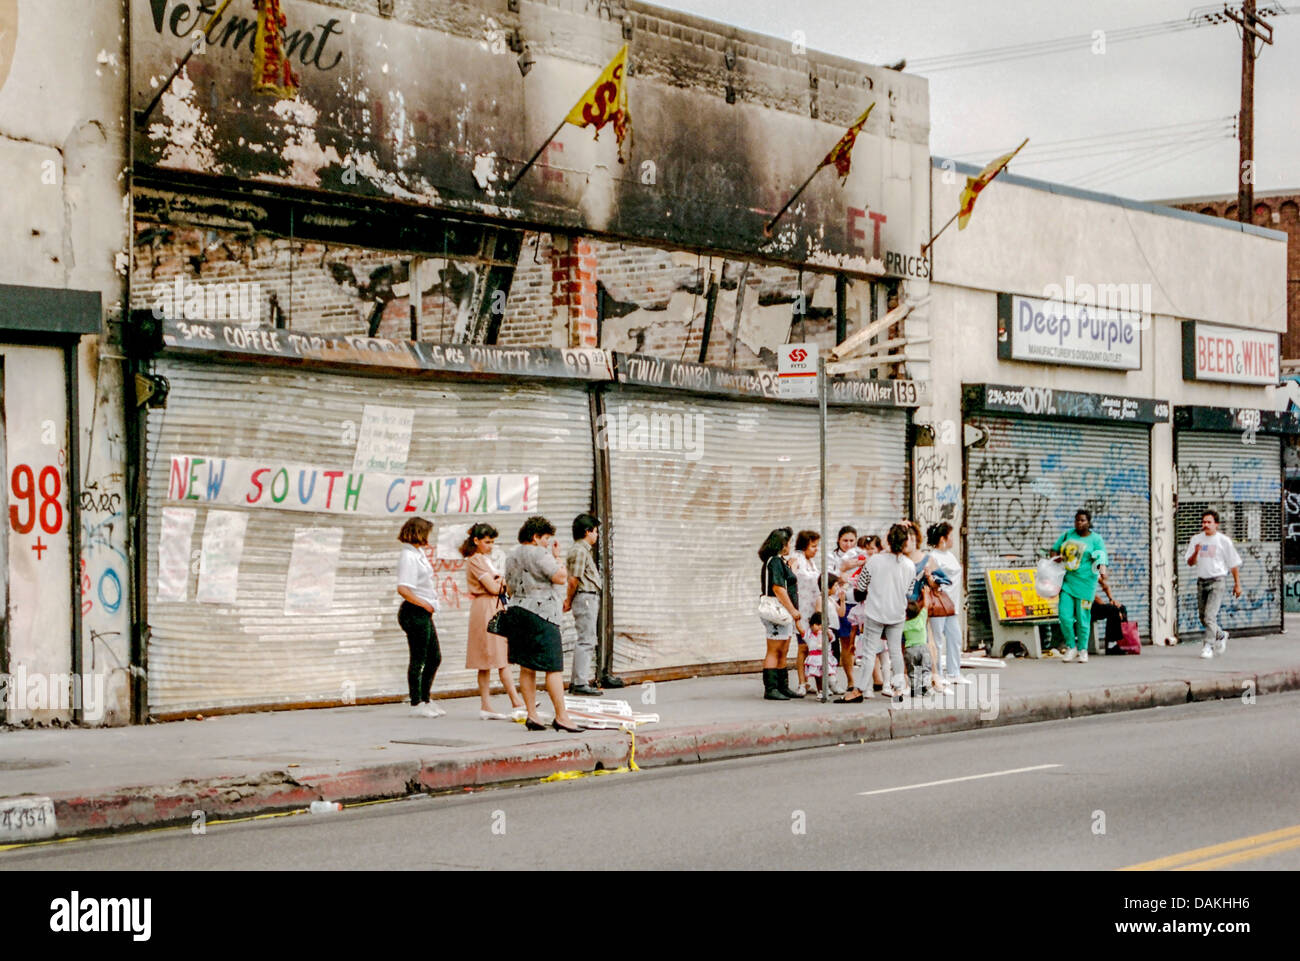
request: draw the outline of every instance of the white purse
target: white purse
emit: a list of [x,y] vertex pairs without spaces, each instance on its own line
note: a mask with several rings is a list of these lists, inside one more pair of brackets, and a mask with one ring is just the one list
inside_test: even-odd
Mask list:
[[789,612],[775,596],[761,596],[758,606],[758,615],[764,620],[783,626],[793,624],[793,619]]

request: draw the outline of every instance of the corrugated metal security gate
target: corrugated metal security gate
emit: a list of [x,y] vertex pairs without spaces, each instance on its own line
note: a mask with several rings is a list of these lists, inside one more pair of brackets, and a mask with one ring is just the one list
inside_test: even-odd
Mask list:
[[1229,630],[1282,628],[1282,514],[1281,441],[1277,435],[1180,431],[1176,435],[1178,482],[1178,507],[1176,513],[1178,631],[1181,636],[1198,636],[1204,632],[1197,612],[1196,573],[1182,561],[1189,541],[1200,529],[1202,511],[1213,508],[1220,514],[1221,530],[1233,539],[1242,560],[1240,572],[1243,596],[1235,599],[1229,589],[1221,614],[1221,623]]
[[1110,559],[1108,574],[1113,591],[1145,636],[1150,634],[1150,433],[1148,428],[1122,425],[1105,426],[1019,418],[977,417],[968,421],[990,432],[986,446],[968,449],[966,485],[968,635],[975,645],[991,637],[985,573],[990,569],[1033,565],[1065,529],[1072,528],[1075,512],[1082,508],[1092,511],[1094,530],[1104,539]]
[[[458,474],[538,474],[536,509],[555,524],[563,547],[574,515],[591,509],[594,478],[589,394],[580,387],[549,384],[544,387],[308,373],[160,358],[155,369],[172,384],[166,408],[149,412],[148,442],[149,707],[154,714],[231,706],[346,700],[405,693],[406,640],[396,621],[396,538],[401,523],[413,514],[398,512],[386,517],[168,501],[170,458],[199,456],[352,469],[366,404],[413,410],[407,471],[414,477]],[[441,552],[434,566],[445,607],[436,619],[444,661],[435,690],[472,687],[474,673],[463,669],[469,605],[460,555]],[[205,603],[197,599],[200,545],[218,510],[246,515],[241,551],[230,551],[230,536],[220,547],[238,557],[235,603]],[[330,543],[331,531],[337,532],[337,562],[320,571],[335,578],[332,603],[315,613],[286,613],[291,561],[296,538],[311,544]],[[174,522],[164,558],[174,585],[184,592],[184,600],[159,600],[160,542],[164,507],[192,527],[189,553],[195,558],[177,586]],[[500,530],[499,547],[507,551],[515,546],[522,515],[490,513],[485,516],[437,515],[431,542],[450,529],[484,519]],[[566,614],[566,648],[572,649],[572,621]]]
[[[755,613],[760,573],[757,551],[765,534],[778,526],[819,530],[818,418],[816,408],[687,396],[665,399],[663,394],[623,388],[607,395],[606,418],[611,477],[611,582],[614,628],[614,666],[619,671],[758,659],[762,653],[761,629]],[[828,492],[830,537],[846,522],[865,532],[881,532],[904,513],[906,472],[906,414],[902,411],[835,408],[828,414]],[[685,443],[655,445],[654,424],[677,430]]]

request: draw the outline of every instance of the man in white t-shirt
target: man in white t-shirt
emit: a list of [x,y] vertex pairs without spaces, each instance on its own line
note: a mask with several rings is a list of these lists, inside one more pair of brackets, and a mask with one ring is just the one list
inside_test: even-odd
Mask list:
[[1207,509],[1202,516],[1202,531],[1191,539],[1186,555],[1187,564],[1196,568],[1198,591],[1198,610],[1206,631],[1201,657],[1208,658],[1224,653],[1229,635],[1219,626],[1218,617],[1226,587],[1226,576],[1230,570],[1233,580],[1233,596],[1240,597],[1242,593],[1239,574],[1241,559],[1230,538],[1219,532],[1219,516],[1216,511]]

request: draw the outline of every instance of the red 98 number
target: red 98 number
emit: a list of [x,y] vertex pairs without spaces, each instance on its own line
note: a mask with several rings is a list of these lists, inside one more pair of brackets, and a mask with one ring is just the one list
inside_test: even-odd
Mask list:
[[[15,502],[10,507],[11,526],[20,534],[31,533],[38,521],[44,533],[53,534],[60,532],[63,521],[63,511],[59,498],[61,494],[61,476],[55,466],[45,466],[37,477],[30,465],[16,466],[11,475],[11,492]],[[21,517],[24,500],[26,504],[26,517]]]

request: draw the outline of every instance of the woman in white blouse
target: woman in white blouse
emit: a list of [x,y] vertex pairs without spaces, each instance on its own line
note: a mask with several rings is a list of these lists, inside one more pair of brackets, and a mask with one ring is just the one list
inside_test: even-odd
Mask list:
[[430,702],[433,680],[442,659],[432,616],[439,609],[432,567],[425,552],[433,524],[424,518],[412,518],[402,526],[398,539],[402,545],[397,566],[397,592],[402,599],[398,614],[398,622],[407,636],[409,652],[408,685],[412,714],[418,716],[437,717],[447,713]]

